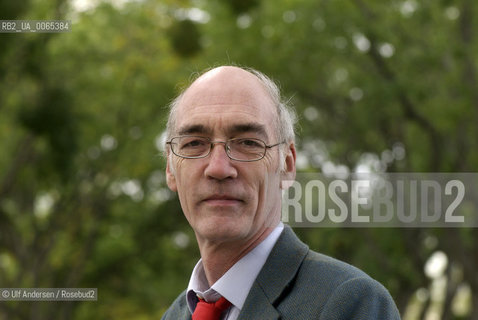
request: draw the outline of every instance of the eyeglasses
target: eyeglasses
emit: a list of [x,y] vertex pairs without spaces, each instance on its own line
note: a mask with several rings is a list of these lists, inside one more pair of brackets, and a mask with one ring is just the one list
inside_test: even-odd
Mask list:
[[175,155],[183,158],[192,159],[204,158],[209,155],[214,145],[220,143],[224,144],[225,150],[227,155],[230,159],[245,162],[249,162],[261,160],[265,156],[267,149],[280,145],[282,142],[271,145],[267,145],[264,141],[254,138],[236,138],[225,141],[212,141],[209,137],[193,136],[178,136],[165,143],[170,145],[172,151]]

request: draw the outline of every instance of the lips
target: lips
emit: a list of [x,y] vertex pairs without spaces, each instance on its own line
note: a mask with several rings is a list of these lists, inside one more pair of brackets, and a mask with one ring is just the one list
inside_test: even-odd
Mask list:
[[233,200],[240,201],[240,199],[236,197],[229,195],[221,195],[217,194],[219,195],[212,195],[206,198],[205,200]]
[[235,196],[230,195],[226,194],[216,194],[205,197],[203,201],[204,202],[211,205],[231,205],[236,204],[243,201],[241,199]]

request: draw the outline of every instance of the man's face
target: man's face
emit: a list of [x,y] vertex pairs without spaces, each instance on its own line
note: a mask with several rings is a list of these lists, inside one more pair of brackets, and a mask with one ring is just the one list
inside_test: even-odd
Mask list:
[[[280,166],[279,146],[268,149],[264,158],[254,162],[241,162],[230,159],[227,155],[223,144],[215,144],[207,158],[195,159],[186,159],[170,154],[167,169],[168,186],[178,193],[183,212],[199,239],[215,242],[246,241],[259,237],[268,228],[275,227],[280,220],[281,196],[280,188],[282,176]],[[269,145],[277,143],[276,110],[266,91],[256,77],[242,69],[231,67],[224,67],[210,71],[197,80],[186,92],[180,102],[176,117],[174,136],[193,135],[209,137],[214,141],[225,141],[232,138],[259,138]],[[291,171],[291,154],[286,156],[288,163],[286,171]]]

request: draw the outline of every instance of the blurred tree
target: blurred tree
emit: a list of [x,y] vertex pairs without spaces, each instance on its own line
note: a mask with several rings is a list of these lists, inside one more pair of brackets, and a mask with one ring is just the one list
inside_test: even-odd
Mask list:
[[187,20],[176,21],[170,31],[170,36],[172,45],[177,53],[181,56],[191,56],[197,53],[201,50],[200,35],[198,29],[196,25],[192,20],[186,19]]

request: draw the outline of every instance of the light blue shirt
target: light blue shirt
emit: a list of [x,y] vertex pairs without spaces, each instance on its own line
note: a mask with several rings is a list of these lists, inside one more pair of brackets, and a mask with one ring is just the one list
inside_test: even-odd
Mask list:
[[232,306],[228,311],[223,320],[236,320],[242,308],[252,286],[256,278],[266,261],[271,251],[279,237],[284,227],[281,221],[276,228],[258,245],[237,262],[219,279],[210,287],[207,280],[201,259],[196,265],[192,273],[187,290],[187,301],[189,310],[193,313],[194,309],[196,308],[197,300],[196,296],[200,296],[207,301],[216,301],[222,296],[231,302]]

